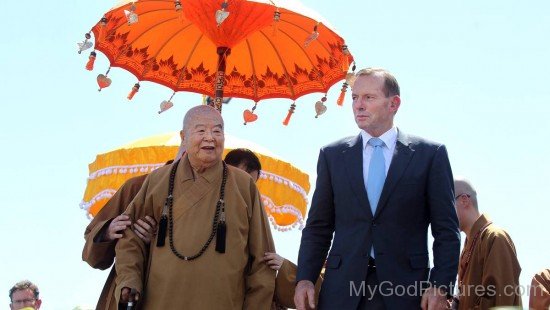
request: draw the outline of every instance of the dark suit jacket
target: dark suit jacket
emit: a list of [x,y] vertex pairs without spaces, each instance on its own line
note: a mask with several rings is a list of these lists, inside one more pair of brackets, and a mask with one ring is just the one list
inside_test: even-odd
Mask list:
[[[454,190],[452,173],[445,146],[399,132],[395,150],[376,212],[372,214],[364,185],[362,165],[362,140],[361,135],[344,139],[322,148],[318,160],[316,186],[306,226],[303,230],[299,255],[297,281],[308,280],[315,282],[330,248],[326,264],[325,280],[321,289],[319,304],[319,309],[356,309],[361,298],[361,286],[366,278],[370,248],[374,245],[376,255],[377,275],[379,280],[387,309],[420,309],[421,288],[429,285],[446,286],[453,285],[457,274],[460,246],[460,236],[457,216],[454,207]],[[429,224],[433,235],[434,267],[430,269],[427,234]],[[402,292],[403,288],[408,289],[408,295]]]

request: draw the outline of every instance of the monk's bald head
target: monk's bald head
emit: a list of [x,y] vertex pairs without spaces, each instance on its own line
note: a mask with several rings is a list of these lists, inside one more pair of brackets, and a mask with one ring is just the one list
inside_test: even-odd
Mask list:
[[184,133],[187,133],[191,127],[195,125],[197,119],[206,117],[207,118],[215,118],[220,122],[223,128],[223,119],[219,111],[212,107],[207,105],[201,105],[191,108],[185,115],[183,121],[183,128]]
[[455,197],[458,197],[464,195],[468,195],[470,198],[475,209],[478,210],[477,192],[476,191],[470,181],[462,177],[457,177],[454,181],[455,193]]
[[202,105],[191,108],[186,114],[184,118],[182,134],[182,148],[185,148],[190,163],[195,170],[200,173],[206,169],[215,165],[221,161],[224,148],[224,124],[220,113],[215,109],[209,106]]

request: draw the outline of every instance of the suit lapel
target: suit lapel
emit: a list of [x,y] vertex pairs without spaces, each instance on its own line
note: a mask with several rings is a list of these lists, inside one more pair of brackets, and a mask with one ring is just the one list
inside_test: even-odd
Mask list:
[[348,148],[343,151],[344,160],[347,172],[350,179],[351,187],[359,201],[361,209],[371,217],[372,217],[372,214],[366,192],[363,174],[363,160],[362,139],[360,133],[356,138],[350,140]]
[[398,132],[396,146],[392,159],[392,161],[384,185],[378,205],[375,216],[379,215],[381,211],[385,206],[389,198],[409,164],[414,154],[414,150],[409,147],[409,142],[407,136],[399,130]]

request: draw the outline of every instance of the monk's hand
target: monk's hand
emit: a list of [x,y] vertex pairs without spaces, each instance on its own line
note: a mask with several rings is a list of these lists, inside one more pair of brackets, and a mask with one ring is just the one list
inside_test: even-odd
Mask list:
[[103,240],[106,241],[112,241],[123,237],[122,231],[126,229],[131,223],[129,216],[124,214],[121,214],[113,219],[110,224],[108,228],[104,234]]
[[422,297],[421,306],[422,310],[439,310],[448,309],[448,305],[446,295],[447,295],[442,289],[434,287],[430,287],[426,289]]
[[315,309],[315,286],[311,281],[307,280],[300,280],[296,286],[295,291],[294,300],[297,310]]
[[[127,303],[130,301],[131,291],[133,290],[127,287],[123,287],[121,291],[121,294],[119,303]],[[138,301],[140,296],[139,292],[135,291],[134,300],[134,301]]]
[[284,258],[277,254],[278,253],[266,252],[262,260],[272,269],[275,270],[279,270],[284,262]]
[[134,223],[133,228],[133,230],[139,238],[143,240],[145,244],[148,244],[153,240],[156,233],[156,222],[153,218],[149,216],[145,216],[144,218],[140,219]]

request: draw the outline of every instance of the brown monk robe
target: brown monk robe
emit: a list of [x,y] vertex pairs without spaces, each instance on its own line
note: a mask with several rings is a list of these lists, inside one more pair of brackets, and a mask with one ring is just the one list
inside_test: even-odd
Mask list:
[[550,269],[546,269],[541,271],[534,276],[531,283],[530,291],[530,295],[529,308],[536,310],[546,310],[550,309]]
[[[519,277],[521,270],[514,245],[509,235],[503,230],[490,223],[485,215],[481,215],[471,228],[472,238],[466,240],[459,267],[459,275],[464,274],[459,280],[460,293],[459,304],[459,310],[486,309],[497,306],[522,306],[519,285]],[[466,262],[473,240],[478,232],[480,232],[476,242],[471,252],[471,257],[465,269]]]
[[275,273],[260,260],[272,241],[265,212],[261,207],[258,191],[251,177],[245,171],[227,165],[227,180],[224,190],[225,214],[227,226],[225,253],[216,252],[216,237],[198,258],[186,261],[176,256],[176,251],[185,256],[191,256],[199,253],[211,235],[216,206],[220,198],[223,168],[221,159],[200,173],[193,169],[186,153],[179,162],[160,168],[149,175],[140,191],[125,212],[133,219],[149,215],[159,222],[167,196],[172,166],[177,164],[173,192],[173,225],[168,224],[165,246],[156,247],[156,239],[151,243],[148,269],[144,264],[147,257],[147,247],[131,230],[126,229],[124,236],[116,245],[117,263],[117,288],[115,292],[119,301],[122,288],[135,288],[140,294],[140,301],[144,309],[236,309],[270,309],[274,291]]
[[454,182],[455,188],[455,207],[459,221],[460,230],[466,234],[467,238],[460,259],[458,273],[459,297],[458,309],[462,310],[481,309],[488,309],[492,307],[515,306],[522,306],[519,283],[519,277],[521,270],[517,257],[515,246],[507,232],[491,223],[487,217],[479,212],[477,194],[469,180],[456,178]]
[[[86,228],[84,236],[85,242],[81,258],[94,268],[104,270],[108,268],[113,264],[115,256],[115,247],[117,239],[110,241],[99,241],[112,219],[123,213],[126,208],[139,191],[147,175],[142,175],[127,180],[121,187],[97,214]],[[108,276],[101,293],[97,304],[96,309],[118,309],[114,294],[116,273],[115,268],[112,268]]]

